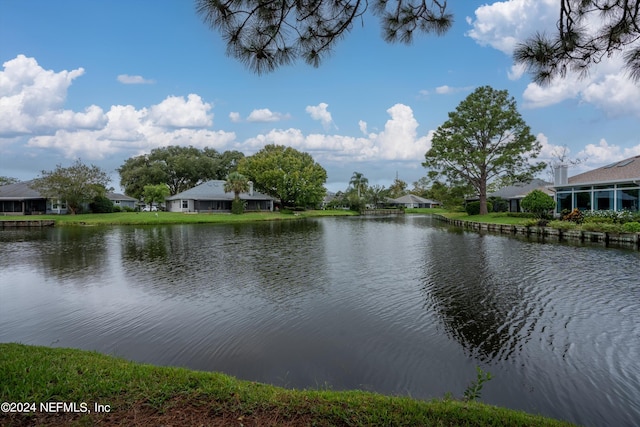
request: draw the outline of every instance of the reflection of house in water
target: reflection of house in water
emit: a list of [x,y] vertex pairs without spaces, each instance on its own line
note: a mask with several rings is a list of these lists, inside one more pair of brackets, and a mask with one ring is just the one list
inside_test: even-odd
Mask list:
[[626,210],[636,212],[640,209],[639,205],[640,197],[640,155],[616,162],[593,170],[567,178],[567,165],[562,165],[556,169],[554,186],[556,190],[556,212],[560,213],[564,210],[572,210],[576,208],[580,210]]

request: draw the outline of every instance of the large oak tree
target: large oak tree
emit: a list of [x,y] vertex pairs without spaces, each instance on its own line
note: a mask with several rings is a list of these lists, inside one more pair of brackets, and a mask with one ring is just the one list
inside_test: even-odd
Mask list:
[[487,214],[487,183],[506,176],[513,182],[529,181],[539,171],[545,168],[545,163],[530,163],[530,159],[536,159],[541,149],[541,144],[535,138],[517,110],[515,99],[509,96],[506,90],[496,90],[488,86],[484,86],[477,89],[459,104],[455,111],[448,113],[449,119],[436,130],[432,139],[432,147],[425,155],[426,161],[422,164],[434,173],[446,176],[450,182],[466,182],[474,188],[480,199],[480,214]]
[[291,147],[269,144],[253,155],[240,160],[237,171],[246,176],[253,182],[256,189],[280,200],[283,207],[290,206],[314,207],[320,204],[326,193],[324,186],[327,178],[327,174],[324,168],[314,160],[310,154],[299,151]]
[[230,172],[236,169],[238,161],[245,156],[239,151],[227,151],[220,153],[210,148],[200,149],[193,147],[169,146],[153,149],[150,153],[130,158],[118,169],[121,179],[121,184],[127,195],[140,199],[144,195],[144,186],[165,184],[168,188],[171,196],[193,187],[205,181],[215,179],[225,179]]

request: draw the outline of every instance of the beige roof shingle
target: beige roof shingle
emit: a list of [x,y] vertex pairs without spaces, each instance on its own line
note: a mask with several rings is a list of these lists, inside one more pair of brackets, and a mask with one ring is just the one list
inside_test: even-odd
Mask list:
[[640,181],[640,155],[639,155],[598,168],[569,178],[568,181],[569,184],[593,184],[603,182],[627,181],[636,180]]

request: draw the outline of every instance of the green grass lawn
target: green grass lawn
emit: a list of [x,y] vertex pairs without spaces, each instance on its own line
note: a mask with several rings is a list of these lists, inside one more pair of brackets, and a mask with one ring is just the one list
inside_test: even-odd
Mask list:
[[436,214],[452,219],[476,222],[515,225],[521,225],[526,223],[532,219],[530,218],[508,216],[507,213],[501,212],[500,213],[496,212],[485,215],[477,215],[469,216],[466,212],[456,211],[452,211],[442,208],[423,208],[419,209],[407,209],[405,213],[413,213]]
[[[39,409],[41,402],[67,402],[84,403],[89,412],[71,413],[45,413],[39,410],[29,413],[0,413],[0,425],[185,425],[360,426],[566,426],[570,424],[521,412],[478,403],[449,399],[422,401],[404,397],[391,397],[363,391],[291,390],[253,382],[238,380],[224,374],[142,364],[87,351],[0,343],[0,402],[34,402]],[[100,404],[104,412],[94,412],[95,404]]]
[[465,212],[448,212],[446,213],[440,214],[448,218],[453,219],[475,222],[500,224],[515,225],[521,225],[531,221],[531,218],[509,216],[505,213],[492,213],[485,215],[469,215]]
[[295,219],[307,217],[335,216],[358,215],[354,212],[339,210],[311,210],[305,211],[288,213],[274,212],[249,212],[239,215],[233,215],[229,213],[199,213],[189,214],[178,212],[128,212],[93,214],[65,215],[42,215],[26,217],[22,216],[14,216],[0,217],[0,219],[52,219],[56,221],[56,225],[142,225],[165,224],[210,223],[229,223]]

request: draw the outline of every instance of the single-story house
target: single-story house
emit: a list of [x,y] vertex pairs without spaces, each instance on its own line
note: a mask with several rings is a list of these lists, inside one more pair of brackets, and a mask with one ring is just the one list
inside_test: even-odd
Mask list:
[[396,198],[387,198],[386,203],[390,205],[408,208],[431,208],[435,207],[440,206],[440,202],[429,199],[426,199],[413,194],[409,194]]
[[132,197],[117,193],[110,192],[106,194],[106,198],[112,201],[113,205],[122,208],[128,208],[135,209],[138,200]]
[[[168,212],[229,212],[234,198],[234,192],[224,192],[225,180],[211,180],[185,191],[177,194],[166,199],[166,207]],[[241,193],[239,197],[246,203],[245,210],[252,211],[273,211],[275,199],[270,196],[254,191],[252,182],[248,193]]]
[[572,210],[576,208],[580,210],[627,210],[635,212],[640,211],[640,155],[638,155],[586,172],[567,178],[567,165],[562,165],[556,169],[554,179],[554,187],[556,191],[556,212],[560,213],[564,210]]
[[0,186],[0,215],[20,215],[45,214],[62,214],[67,213],[67,208],[65,203],[59,200],[47,199],[37,191],[31,188],[32,181],[25,181],[16,183]]
[[487,195],[489,197],[498,197],[507,200],[509,207],[509,212],[520,212],[521,210],[520,203],[524,197],[534,190],[539,190],[547,194],[552,197],[554,196],[554,192],[550,187],[553,183],[536,178],[526,183],[518,183],[510,186],[504,187]]

